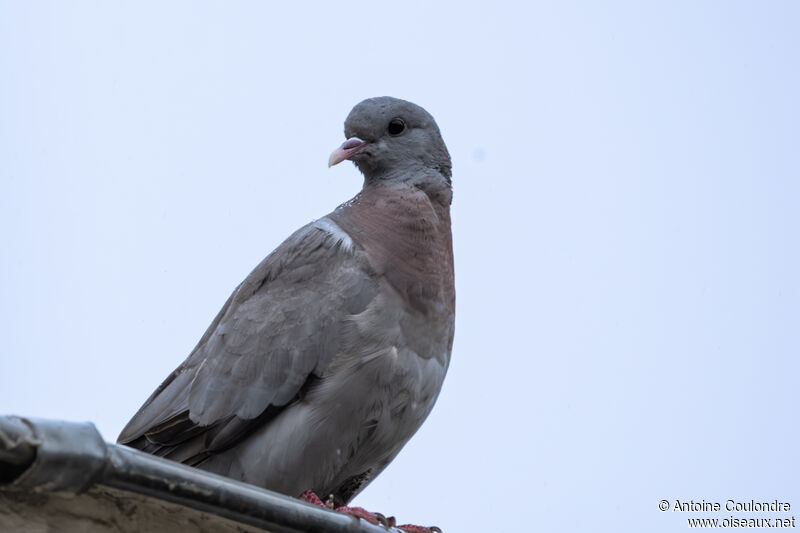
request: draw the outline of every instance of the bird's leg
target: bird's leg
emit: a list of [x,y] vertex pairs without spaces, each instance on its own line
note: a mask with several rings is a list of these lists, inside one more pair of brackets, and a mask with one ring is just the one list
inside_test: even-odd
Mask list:
[[300,500],[358,518],[361,518],[372,524],[381,525],[387,528],[394,527],[407,533],[442,533],[441,529],[435,526],[427,527],[408,524],[397,526],[395,517],[391,516],[387,518],[382,513],[372,513],[361,507],[353,507],[345,506],[335,507],[333,494],[324,502],[311,490],[307,490],[300,496]]
[[299,497],[303,501],[358,518],[362,518],[372,524],[379,525],[386,527],[392,527],[394,524],[394,517],[389,517],[388,519],[379,513],[371,513],[365,509],[360,507],[351,507],[345,506],[335,507],[333,495],[332,494],[325,503],[311,490],[307,490]]

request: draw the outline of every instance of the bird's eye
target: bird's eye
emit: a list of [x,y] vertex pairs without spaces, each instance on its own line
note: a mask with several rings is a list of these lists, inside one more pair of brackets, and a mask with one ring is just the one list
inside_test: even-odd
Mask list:
[[395,118],[390,121],[387,130],[390,135],[395,136],[399,135],[405,131],[406,127],[405,122],[399,118]]

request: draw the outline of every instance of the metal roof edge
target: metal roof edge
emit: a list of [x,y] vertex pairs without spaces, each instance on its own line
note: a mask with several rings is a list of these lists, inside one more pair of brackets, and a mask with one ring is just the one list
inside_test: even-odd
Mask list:
[[79,494],[97,485],[101,485],[155,498],[232,520],[241,524],[281,533],[387,533],[386,529],[355,518],[303,502],[297,499],[141,452],[123,445],[106,443],[93,424],[0,415],[0,491],[40,493],[45,492],[63,492]]

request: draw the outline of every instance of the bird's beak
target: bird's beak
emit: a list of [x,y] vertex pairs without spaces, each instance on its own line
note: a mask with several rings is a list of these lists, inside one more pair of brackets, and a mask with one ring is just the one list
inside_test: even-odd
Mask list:
[[356,137],[353,137],[348,139],[339,147],[331,153],[328,163],[328,167],[335,165],[351,157],[356,153],[365,147],[368,143]]

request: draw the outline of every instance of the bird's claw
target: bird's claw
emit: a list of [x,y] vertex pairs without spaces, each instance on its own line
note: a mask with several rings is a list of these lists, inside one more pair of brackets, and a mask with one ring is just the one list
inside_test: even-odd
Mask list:
[[325,507],[332,510],[336,510],[335,505],[334,499],[334,495],[330,494],[328,498],[325,502]]
[[387,517],[381,513],[377,512],[372,513],[378,521],[382,526],[388,529],[396,526],[396,520],[394,516]]

